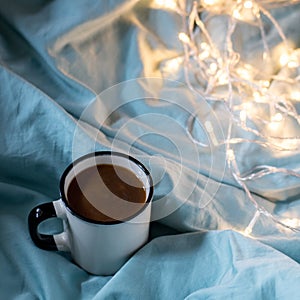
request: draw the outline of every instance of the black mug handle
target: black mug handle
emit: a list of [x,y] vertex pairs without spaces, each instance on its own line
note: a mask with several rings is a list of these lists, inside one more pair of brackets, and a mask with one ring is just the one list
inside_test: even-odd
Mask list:
[[30,212],[28,216],[28,223],[29,231],[31,238],[36,246],[42,249],[47,250],[51,250],[58,251],[56,250],[68,251],[68,245],[66,245],[67,240],[65,231],[59,234],[53,235],[47,234],[43,234],[39,233],[38,228],[39,224],[46,220],[50,218],[57,217],[65,219],[65,214],[60,212],[65,209],[63,207],[62,200],[57,200],[55,201],[41,204],[33,208]]

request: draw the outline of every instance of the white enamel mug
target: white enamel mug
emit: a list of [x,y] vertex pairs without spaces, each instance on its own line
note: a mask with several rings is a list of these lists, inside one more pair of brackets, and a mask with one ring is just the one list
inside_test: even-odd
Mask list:
[[[146,243],[148,239],[149,231],[151,208],[151,204],[153,193],[153,187],[151,175],[144,165],[134,158],[122,153],[106,151],[101,151],[88,154],[76,160],[65,169],[60,181],[60,187],[61,199],[51,202],[41,204],[32,209],[28,217],[29,232],[34,243],[40,248],[47,250],[69,251],[75,262],[81,267],[88,272],[97,275],[112,275],[129,259],[131,255]],[[116,220],[108,222],[95,221],[82,216],[72,210],[68,205],[67,190],[71,182],[75,175],[88,168],[100,164],[110,164],[120,166],[128,169],[132,172],[136,174],[144,186],[146,194],[145,204],[137,212],[123,220]],[[53,217],[62,218],[64,225],[64,231],[58,234],[50,235],[39,233],[38,228],[39,224],[49,218]]]

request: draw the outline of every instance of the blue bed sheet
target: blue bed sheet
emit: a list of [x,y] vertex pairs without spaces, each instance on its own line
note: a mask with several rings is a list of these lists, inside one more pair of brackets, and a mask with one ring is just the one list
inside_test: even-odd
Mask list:
[[[300,234],[281,227],[262,214],[253,228],[252,236],[246,236],[244,231],[255,214],[255,208],[229,173],[225,162],[224,147],[212,147],[208,153],[192,140],[187,131],[190,116],[200,108],[203,120],[213,122],[217,117],[216,140],[226,131],[226,109],[220,105],[210,107],[204,99],[193,94],[184,83],[159,80],[159,63],[181,52],[176,32],[180,31],[181,21],[174,13],[152,9],[150,1],[43,1],[31,0],[25,2],[0,0],[0,258],[0,299],[243,299],[299,299],[300,269]],[[27,226],[28,212],[37,204],[59,199],[59,180],[63,171],[72,160],[89,152],[109,149],[128,152],[139,159],[151,170],[155,183],[150,240],[113,276],[92,276],[75,265],[68,253],[45,251],[36,247],[30,238]],[[256,200],[274,214],[300,220],[300,181],[296,178],[269,176],[256,185],[250,187]],[[245,170],[266,163],[284,167],[293,165],[295,170],[299,170],[300,152],[296,151],[281,157],[252,145],[238,150],[238,160]],[[297,43],[300,39],[299,33],[294,30],[300,14],[299,5],[294,9],[286,8],[279,16],[284,28]],[[208,139],[196,121],[190,131],[201,140]],[[62,224],[53,221],[43,225],[46,232],[57,231]]]

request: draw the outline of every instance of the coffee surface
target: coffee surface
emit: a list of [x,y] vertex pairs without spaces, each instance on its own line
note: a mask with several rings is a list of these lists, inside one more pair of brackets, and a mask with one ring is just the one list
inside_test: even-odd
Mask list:
[[146,193],[145,188],[142,182],[132,171],[120,166],[115,166],[108,164],[101,164],[96,166],[90,167],[77,174],[72,180],[67,190],[67,201],[70,208],[76,213],[81,216],[95,221],[108,222],[119,220],[123,220],[130,217],[140,210],[146,201]]

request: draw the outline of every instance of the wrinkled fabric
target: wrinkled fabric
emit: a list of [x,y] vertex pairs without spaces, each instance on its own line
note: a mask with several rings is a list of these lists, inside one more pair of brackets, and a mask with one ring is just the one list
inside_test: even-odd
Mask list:
[[[222,104],[210,104],[202,97],[193,93],[184,83],[183,77],[172,80],[161,80],[161,67],[165,61],[183,53],[176,34],[181,30],[181,19],[173,12],[155,9],[150,1],[80,1],[73,3],[66,1],[4,1],[0,0],[0,274],[0,296],[5,299],[242,299],[298,299],[300,275],[300,234],[283,228],[262,214],[255,224],[251,238],[242,234],[255,214],[255,208],[235,181],[227,168],[224,147],[218,143],[226,132],[228,124],[226,109]],[[59,178],[70,162],[88,152],[111,149],[129,153],[143,162],[151,172],[155,185],[150,240],[113,276],[92,276],[78,267],[68,253],[45,251],[36,247],[30,238],[27,226],[27,215],[35,205],[59,198]],[[266,177],[249,185],[256,201],[274,215],[289,218],[300,218],[300,179],[281,175]],[[299,152],[280,154],[266,151],[256,144],[236,146],[237,160],[242,172],[246,172],[255,166],[267,164],[299,170]],[[299,6],[283,8],[275,12],[288,36],[297,45],[300,39],[296,24],[300,14]],[[260,52],[259,35],[252,31],[249,41],[240,33],[236,38],[245,44],[242,54],[255,64],[255,53]],[[222,42],[222,23],[212,18],[210,25],[216,41]],[[51,222],[44,225],[46,231],[57,230],[58,224]],[[207,124],[213,126],[214,137],[208,136],[204,129]],[[272,29],[268,34],[268,41],[279,42]],[[242,134],[237,127],[233,129],[236,135]],[[212,140],[208,148],[200,146]]]

